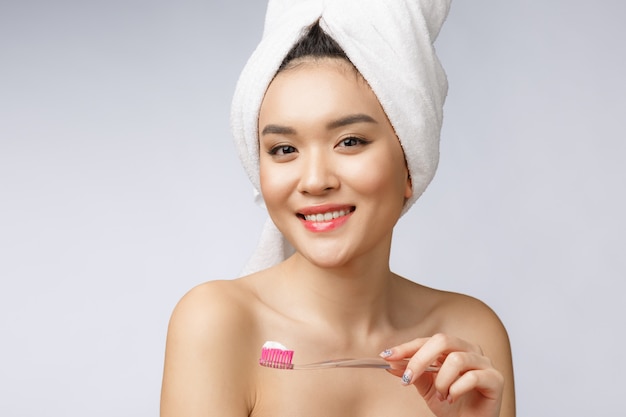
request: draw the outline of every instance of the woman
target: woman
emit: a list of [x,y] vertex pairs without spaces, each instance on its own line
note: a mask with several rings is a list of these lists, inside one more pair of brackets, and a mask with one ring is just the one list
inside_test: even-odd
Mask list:
[[[330,416],[515,416],[513,374],[508,336],[497,316],[481,302],[467,296],[434,290],[410,281],[389,271],[389,256],[393,229],[398,219],[433,175],[416,168],[414,154],[389,104],[383,109],[384,93],[374,93],[375,77],[364,77],[349,58],[359,54],[347,52],[321,26],[333,18],[323,14],[292,47],[266,85],[254,118],[256,150],[246,150],[258,159],[258,174],[253,175],[257,165],[243,158],[253,181],[257,181],[273,224],[296,251],[287,259],[235,280],[206,282],[190,291],[175,308],[169,327],[161,407],[161,416]],[[393,366],[388,372],[372,369],[341,369],[296,371],[267,368],[257,365],[263,343],[274,339],[294,350],[298,364],[342,357],[370,357],[379,353]],[[432,363],[441,367],[437,372],[426,371]],[[362,8],[374,3],[360,2]]]

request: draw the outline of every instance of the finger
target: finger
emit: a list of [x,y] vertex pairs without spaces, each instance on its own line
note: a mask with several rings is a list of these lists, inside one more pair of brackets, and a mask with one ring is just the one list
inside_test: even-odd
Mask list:
[[482,369],[469,371],[462,375],[450,386],[448,395],[443,398],[447,398],[449,402],[453,402],[465,395],[473,391],[480,393],[483,397],[498,402],[502,395],[504,383],[504,378],[502,374],[492,367],[487,369]]
[[[466,352],[473,353],[478,356],[482,356],[482,351],[479,346],[470,343],[462,339],[444,334],[436,334],[424,342],[417,339],[394,349],[406,354],[414,353],[408,364],[403,379],[403,383],[410,384],[432,364],[438,362],[444,362],[449,354],[453,352]],[[410,350],[416,346],[420,347],[415,351]]]
[[398,360],[412,356],[426,344],[441,346],[443,351],[446,346],[451,351],[455,350],[472,351],[481,354],[483,353],[479,346],[470,343],[462,339],[444,334],[439,333],[429,337],[421,338],[417,338],[405,343],[390,348],[380,353],[380,356],[389,360]]
[[461,377],[469,371],[487,369],[493,368],[491,360],[487,357],[471,352],[457,352],[449,353],[442,364],[435,381],[435,388],[441,397],[447,398],[451,386]]
[[431,338],[427,337],[425,338],[418,338],[402,344],[395,346],[391,348],[387,349],[380,353],[381,357],[386,359],[389,361],[398,361],[407,358],[409,358],[427,342]]

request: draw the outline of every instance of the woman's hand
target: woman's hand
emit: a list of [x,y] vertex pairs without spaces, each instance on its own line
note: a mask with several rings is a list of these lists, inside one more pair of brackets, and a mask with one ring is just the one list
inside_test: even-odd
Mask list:
[[[419,338],[384,351],[381,355],[393,365],[389,372],[401,378],[402,384],[415,386],[434,414],[439,417],[499,417],[504,383],[504,377],[492,364],[491,360],[484,355],[480,347],[459,338],[443,334],[438,334],[427,338]],[[411,358],[405,368],[400,368],[397,362],[405,358]],[[432,365],[440,367],[439,371],[433,372],[425,370]]]

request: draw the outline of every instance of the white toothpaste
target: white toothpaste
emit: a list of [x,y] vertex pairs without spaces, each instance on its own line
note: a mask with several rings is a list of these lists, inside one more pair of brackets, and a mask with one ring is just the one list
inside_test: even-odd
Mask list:
[[272,341],[266,341],[263,346],[263,348],[271,349],[288,350],[285,346],[278,342]]

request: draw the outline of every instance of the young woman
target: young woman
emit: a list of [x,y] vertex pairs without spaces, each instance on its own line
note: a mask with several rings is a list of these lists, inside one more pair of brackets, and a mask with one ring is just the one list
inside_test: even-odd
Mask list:
[[[389,257],[394,226],[414,194],[413,173],[407,165],[407,154],[377,95],[337,43],[315,24],[288,54],[263,95],[257,119],[260,190],[273,223],[296,251],[283,262],[238,279],[204,283],[186,294],[175,309],[169,326],[161,407],[161,417],[221,416],[324,417],[424,416],[505,417],[515,416],[513,377],[510,349],[506,332],[496,315],[479,300],[422,286],[390,272]],[[275,339],[295,351],[295,363],[306,363],[345,357],[370,357],[379,355],[393,365],[391,370],[368,369],[280,370],[258,365],[262,344]],[[432,363],[441,367],[435,372],[426,370]]]

